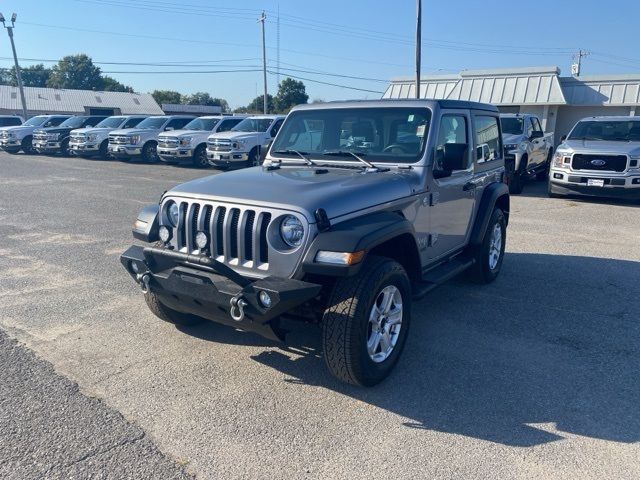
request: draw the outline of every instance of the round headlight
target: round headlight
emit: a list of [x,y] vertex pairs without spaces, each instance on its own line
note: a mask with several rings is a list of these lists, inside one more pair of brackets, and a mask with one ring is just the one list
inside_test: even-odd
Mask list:
[[179,220],[179,208],[176,203],[172,201],[166,208],[166,213],[168,220],[172,227],[177,227]]
[[281,237],[286,244],[292,247],[297,247],[301,245],[304,235],[304,227],[301,221],[296,217],[292,215],[286,215],[281,222],[280,229]]

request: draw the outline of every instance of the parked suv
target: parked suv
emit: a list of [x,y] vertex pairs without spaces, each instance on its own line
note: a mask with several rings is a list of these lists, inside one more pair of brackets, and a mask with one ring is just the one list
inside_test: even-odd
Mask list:
[[31,118],[21,125],[12,127],[5,127],[0,130],[0,148],[9,153],[15,154],[22,150],[25,154],[30,154],[34,152],[33,145],[33,134],[36,129],[43,128],[54,127],[59,125],[70,117],[69,115],[40,115]]
[[22,117],[21,117],[14,115],[0,115],[0,128],[4,127],[17,126],[22,125],[24,121],[23,121]]
[[174,132],[167,132],[158,136],[158,153],[160,160],[169,163],[188,162],[199,168],[209,166],[206,151],[206,141],[210,134],[229,131],[245,118],[244,116],[203,116],[192,120],[181,130]]
[[506,163],[510,192],[517,195],[522,192],[524,184],[527,178],[534,175],[538,181],[547,179],[549,166],[553,155],[554,138],[553,133],[544,133],[538,117],[528,114],[500,114]]
[[64,156],[69,155],[69,150],[70,134],[72,130],[88,127],[96,125],[106,118],[106,116],[74,116],[69,118],[56,127],[50,127],[35,129],[33,135],[33,147],[38,153],[51,154],[61,153]]
[[133,128],[146,118],[146,116],[113,116],[104,119],[94,127],[90,127],[73,130],[70,135],[69,147],[72,154],[84,157],[91,157],[98,156],[102,158],[107,158],[108,154],[108,136],[111,131],[119,129]]
[[549,196],[554,197],[566,195],[580,195],[604,197],[619,197],[640,200],[640,116],[630,117],[603,117],[586,118],[578,122],[564,141],[558,147],[551,166],[548,183]]
[[151,116],[142,121],[134,128],[123,129],[112,131],[109,135],[109,141],[108,152],[116,158],[123,160],[128,160],[134,158],[140,158],[147,162],[154,162],[158,161],[157,147],[158,143],[158,135],[162,132],[181,129],[195,117],[192,116]]
[[207,155],[210,165],[223,168],[252,166],[259,164],[261,148],[267,148],[276,135],[284,120],[285,116],[271,115],[262,115],[260,116],[252,116],[244,119],[229,131],[222,133],[216,133],[210,136],[207,141]]
[[448,100],[381,100],[304,105],[293,108],[273,143],[262,166],[197,179],[166,191],[158,204],[143,208],[134,225],[133,236],[149,244],[132,246],[120,257],[125,269],[141,287],[150,310],[163,320],[182,326],[206,319],[259,333],[271,339],[283,339],[281,316],[321,324],[325,364],[336,377],[352,384],[373,385],[387,376],[398,360],[410,329],[412,300],[467,269],[478,282],[491,282],[499,275],[504,255],[509,208],[498,109],[486,104]]

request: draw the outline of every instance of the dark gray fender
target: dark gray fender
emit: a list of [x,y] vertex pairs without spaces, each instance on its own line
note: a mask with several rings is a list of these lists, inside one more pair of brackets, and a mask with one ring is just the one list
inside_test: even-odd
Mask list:
[[488,224],[494,209],[498,205],[504,211],[507,222],[509,217],[509,208],[510,202],[508,186],[506,184],[496,182],[487,186],[484,190],[480,203],[474,224],[470,240],[471,245],[477,245],[481,244]]

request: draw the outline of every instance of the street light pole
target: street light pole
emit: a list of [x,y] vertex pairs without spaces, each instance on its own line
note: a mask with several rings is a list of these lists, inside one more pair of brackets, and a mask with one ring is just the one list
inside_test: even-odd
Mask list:
[[416,56],[415,60],[416,66],[416,78],[415,82],[416,86],[416,99],[420,99],[420,92],[421,58],[421,19],[422,15],[421,0],[417,0],[417,4],[416,33]]
[[267,94],[267,80],[266,57],[265,32],[265,26],[266,16],[264,10],[261,16],[258,21],[262,24],[262,33],[263,67],[264,95],[263,98],[263,113],[266,114],[268,113]]
[[22,109],[23,115],[23,120],[26,121],[27,119],[27,109],[26,102],[22,80],[21,73],[19,65],[15,46],[13,34],[13,30],[17,16],[16,13],[13,13],[11,19],[11,25],[9,26],[5,24],[5,20],[4,16],[0,12],[0,21],[7,30],[11,45],[15,64],[16,76],[21,98]]

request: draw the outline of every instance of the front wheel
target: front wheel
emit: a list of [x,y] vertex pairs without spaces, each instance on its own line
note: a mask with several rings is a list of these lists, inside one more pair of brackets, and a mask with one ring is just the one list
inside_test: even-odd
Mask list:
[[193,165],[198,168],[205,168],[209,166],[206,150],[206,145],[201,145],[196,148],[193,157]]
[[32,138],[31,136],[27,136],[22,140],[21,144],[21,148],[24,153],[30,155],[35,153],[35,152],[32,145]]
[[65,157],[67,157],[70,155],[69,142],[69,138],[67,138],[62,141],[60,145],[60,154]]
[[344,382],[364,386],[372,386],[386,378],[394,367],[404,347],[408,332],[410,321],[411,300],[409,279],[403,267],[392,259],[372,256],[368,258],[358,274],[354,276],[341,278],[337,280],[322,319],[322,340],[325,363],[332,374]]
[[108,159],[109,154],[108,151],[108,140],[104,140],[100,145],[98,153],[99,158],[104,159]]
[[475,253],[475,263],[472,270],[472,278],[479,283],[489,283],[495,280],[500,272],[504,257],[506,238],[506,219],[502,209],[496,208],[493,212],[483,238],[482,244],[478,247]]
[[142,153],[142,157],[145,162],[150,163],[155,163],[158,161],[157,148],[157,144],[154,142],[148,142],[143,146]]

